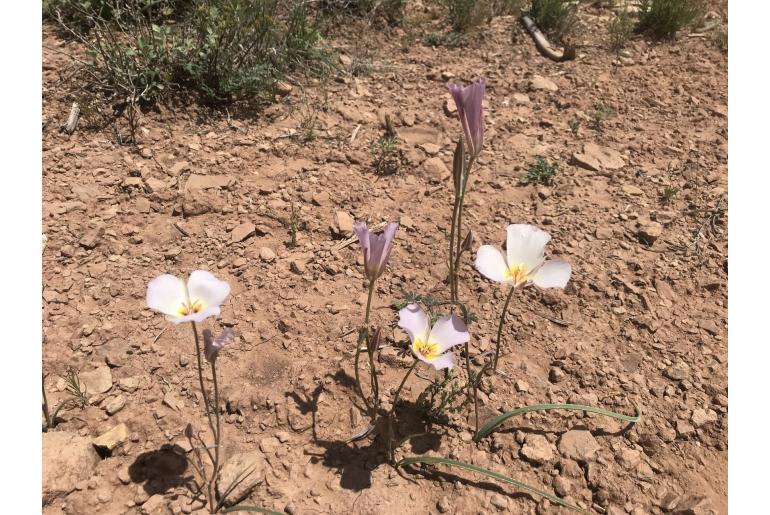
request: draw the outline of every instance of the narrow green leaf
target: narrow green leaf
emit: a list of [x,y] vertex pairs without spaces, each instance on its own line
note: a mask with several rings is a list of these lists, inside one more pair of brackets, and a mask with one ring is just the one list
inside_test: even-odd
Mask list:
[[535,404],[514,409],[500,415],[486,422],[478,431],[474,437],[474,441],[478,441],[488,435],[498,426],[510,418],[517,415],[533,411],[541,411],[559,409],[574,410],[595,413],[617,419],[633,423],[637,423],[641,418],[641,410],[635,405],[636,416],[629,416],[590,406],[575,404]]
[[250,505],[237,505],[232,507],[222,510],[222,513],[228,513],[240,511],[252,512],[263,513],[271,515],[283,515],[282,513],[276,512],[268,509]]
[[468,470],[491,477],[500,481],[514,485],[528,492],[542,496],[552,502],[577,511],[583,513],[588,513],[587,511],[566,501],[555,495],[493,471],[473,465],[441,457],[425,456],[415,456],[402,459],[395,466],[396,468],[417,463],[434,464],[439,463]]

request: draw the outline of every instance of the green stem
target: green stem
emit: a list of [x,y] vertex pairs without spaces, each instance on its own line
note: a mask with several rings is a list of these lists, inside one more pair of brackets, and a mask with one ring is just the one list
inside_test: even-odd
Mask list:
[[498,329],[496,347],[495,353],[493,361],[493,371],[496,371],[501,345],[502,336],[502,332],[504,325],[505,319],[510,301],[515,290],[515,286],[512,286],[506,298],[501,315]]
[[390,414],[394,412],[395,408],[400,396],[403,387],[408,378],[417,365],[418,361],[416,358],[413,363],[403,378],[396,391],[391,407]]
[[[200,344],[196,324],[195,322],[191,322],[195,342],[197,363],[199,382],[204,403],[204,407],[209,424],[216,441],[217,436],[217,432],[213,423],[210,411],[210,405],[203,378],[203,370],[202,365]],[[213,511],[214,506],[214,494],[212,490],[214,479],[212,477],[212,481],[208,482],[207,486],[210,505]]]
[[368,296],[365,314],[364,326],[360,330],[356,346],[356,350],[354,364],[354,369],[356,385],[357,390],[363,401],[373,421],[375,415],[373,408],[364,394],[361,384],[360,378],[359,367],[360,354],[361,344],[365,342],[368,334],[371,305],[374,289],[375,281],[370,279],[368,291]]
[[392,420],[394,412],[402,390],[408,378],[417,365],[418,360],[415,358],[411,366],[403,378],[397,389],[393,399],[391,408],[387,416],[388,429],[387,442],[387,454],[392,462],[394,462],[394,449],[392,448],[393,432]]
[[628,422],[635,423],[639,422],[641,418],[641,410],[635,405],[636,415],[630,416],[586,405],[572,404],[536,404],[513,409],[489,421],[478,431],[474,437],[474,441],[478,441],[488,435],[498,426],[510,418],[514,416],[533,411],[542,411],[558,409],[574,410],[595,413]]
[[466,394],[470,400],[472,394],[472,397],[474,402],[475,418],[475,426],[478,431],[478,404],[476,392],[476,381],[474,381],[471,375],[471,366],[469,354],[469,344],[467,341],[464,345],[465,358],[466,364],[466,369],[468,380],[466,390],[467,390]]
[[455,240],[457,216],[459,205],[459,191],[456,191],[454,200],[450,233],[449,242],[449,272],[450,294],[452,303],[457,302],[455,283],[456,276],[454,266],[455,260]]
[[461,177],[459,195],[459,204],[457,212],[456,245],[456,261],[454,267],[454,272],[455,276],[453,282],[455,290],[453,300],[459,300],[459,286],[458,279],[461,255],[462,253],[462,242],[463,238],[462,231],[462,224],[464,201],[468,179],[470,175],[470,171],[476,159],[472,156],[468,160],[467,164],[464,168]]
[[215,447],[212,480],[215,490],[218,480],[219,465],[220,459],[221,431],[218,384],[215,361],[211,361],[211,366],[214,390],[214,405],[216,421]]
[[203,377],[203,372],[199,339],[196,323],[191,321],[195,342],[199,382],[204,403],[205,410],[212,432],[215,431],[210,412],[210,404]]
[[42,408],[46,423],[45,424],[45,428],[46,430],[52,427],[53,422],[50,417],[44,381],[45,377],[43,373],[42,380],[42,386],[43,404]]

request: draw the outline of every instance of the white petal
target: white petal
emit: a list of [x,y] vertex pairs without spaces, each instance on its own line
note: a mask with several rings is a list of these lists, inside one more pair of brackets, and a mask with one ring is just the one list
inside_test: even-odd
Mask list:
[[508,226],[507,231],[507,241],[506,245],[507,257],[507,261],[509,266],[523,265],[526,271],[529,272],[542,263],[545,246],[550,241],[551,237],[548,233],[532,225],[526,224],[513,224]]
[[412,342],[416,339],[427,342],[430,329],[428,318],[426,314],[418,304],[410,304],[399,311],[399,319],[398,326],[405,330],[409,335]]
[[451,369],[454,365],[454,356],[451,352],[447,352],[443,354],[430,361],[425,361],[433,366],[437,370],[439,370],[447,368]]
[[153,310],[167,315],[171,317],[178,317],[180,308],[184,306],[186,302],[185,284],[181,279],[169,274],[164,274],[155,278],[148,284],[146,300],[149,308]]
[[434,325],[427,340],[438,345],[438,352],[443,352],[452,347],[469,341],[470,337],[465,323],[458,317],[452,314],[440,318]]
[[571,265],[565,261],[559,259],[546,261],[538,271],[531,278],[535,285],[542,288],[564,288],[567,284],[571,275]]
[[509,275],[509,271],[504,257],[501,251],[496,247],[489,245],[483,245],[478,249],[475,264],[476,269],[484,276],[491,280],[499,282],[511,282],[510,278],[506,279]]
[[200,302],[204,309],[212,307],[219,307],[228,295],[230,291],[230,287],[228,283],[217,279],[214,275],[207,271],[198,270],[191,273],[187,283],[190,302]]

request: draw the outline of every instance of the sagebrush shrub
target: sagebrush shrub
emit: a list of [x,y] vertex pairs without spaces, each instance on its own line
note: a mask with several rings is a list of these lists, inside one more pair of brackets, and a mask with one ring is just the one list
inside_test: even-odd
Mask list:
[[608,28],[610,49],[617,52],[622,49],[632,34],[634,29],[634,21],[632,16],[624,5],[613,20],[610,23]]
[[557,39],[561,40],[569,36],[574,30],[577,24],[577,18],[575,12],[575,6],[570,2],[566,0],[532,0],[530,14],[537,25],[541,30]]
[[647,34],[657,39],[672,38],[677,32],[696,18],[701,10],[701,4],[699,0],[641,0],[639,14],[638,32]]
[[319,5],[320,10],[324,15],[333,17],[340,16],[353,16],[365,18],[374,21],[384,20],[388,25],[399,25],[403,19],[406,0],[320,0]]
[[[138,116],[137,105],[155,103],[168,89],[184,89],[197,94],[205,101],[212,103],[226,102],[241,98],[262,99],[271,94],[271,87],[287,73],[300,68],[306,73],[319,74],[327,70],[329,52],[323,47],[321,37],[308,11],[309,1],[299,0],[287,3],[276,0],[51,0],[47,12],[56,19],[65,30],[87,45],[90,58],[84,65],[85,73],[81,74],[87,90],[96,96],[97,92],[117,106],[116,112],[127,116],[132,141]],[[74,15],[80,16],[77,23],[72,22]]]
[[454,31],[459,32],[464,32],[480,24],[485,16],[486,6],[484,0],[444,0],[448,10],[449,23]]

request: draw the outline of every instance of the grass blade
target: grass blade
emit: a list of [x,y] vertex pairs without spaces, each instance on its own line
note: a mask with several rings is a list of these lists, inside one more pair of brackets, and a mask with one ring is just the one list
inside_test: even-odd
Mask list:
[[263,513],[271,515],[283,515],[282,513],[276,512],[268,509],[250,505],[238,505],[222,510],[222,513],[228,513],[240,511]]
[[598,408],[585,405],[573,404],[535,404],[514,409],[500,415],[486,422],[478,431],[474,437],[474,441],[478,441],[488,435],[498,426],[510,418],[514,416],[533,411],[539,411],[559,409],[574,410],[595,413],[617,419],[633,423],[637,423],[641,418],[641,410],[635,405],[636,415],[632,416],[625,415]]
[[543,497],[552,502],[582,513],[589,513],[579,507],[569,503],[555,495],[531,486],[527,484],[504,475],[481,467],[441,457],[425,456],[415,456],[402,459],[396,464],[396,468],[418,463],[433,464],[437,463],[468,470],[514,485],[519,488],[526,491]]

